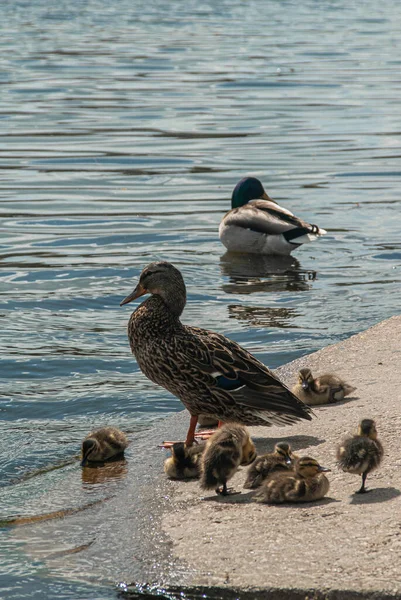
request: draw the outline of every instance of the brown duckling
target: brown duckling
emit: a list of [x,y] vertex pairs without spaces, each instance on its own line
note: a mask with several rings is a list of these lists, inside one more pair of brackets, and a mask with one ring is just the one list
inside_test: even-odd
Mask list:
[[128,440],[125,434],[116,428],[112,427],[105,427],[91,432],[84,440],[82,444],[82,459],[81,466],[85,466],[88,462],[93,463],[103,462],[116,457],[119,455],[123,455],[124,451],[128,445]]
[[241,464],[250,464],[256,457],[256,450],[248,432],[247,428],[238,424],[225,424],[212,435],[207,442],[205,451],[202,456],[201,465],[201,488],[208,489],[214,488],[217,494],[228,495],[227,481],[231,479]]
[[295,470],[287,472],[281,471],[272,473],[259,489],[255,498],[256,501],[264,503],[274,504],[290,502],[292,503],[316,501],[324,497],[327,493],[329,489],[329,481],[323,473],[331,470],[321,466],[315,459],[308,457],[300,457],[295,464]]
[[345,396],[351,394],[356,388],[348,384],[335,374],[325,374],[318,377],[314,378],[309,368],[304,368],[299,371],[297,384],[292,388],[292,392],[301,400],[309,405],[319,405],[337,402],[343,400]]
[[293,464],[295,457],[292,453],[290,445],[286,442],[280,442],[275,445],[274,453],[267,453],[257,457],[253,464],[249,467],[246,481],[243,488],[254,489],[260,486],[263,482],[272,472],[292,470]]
[[200,474],[200,462],[202,454],[205,449],[206,444],[198,444],[188,447],[182,442],[176,442],[171,449],[172,455],[164,461],[164,470],[168,477],[172,479],[180,479],[197,478]]
[[365,484],[368,473],[377,468],[380,464],[383,457],[383,446],[377,438],[377,432],[374,420],[370,419],[363,419],[360,423],[358,429],[357,434],[350,438],[345,440],[337,449],[337,460],[342,470],[349,473],[358,474],[362,476],[362,484],[360,488],[356,493],[365,493],[370,490],[365,489]]

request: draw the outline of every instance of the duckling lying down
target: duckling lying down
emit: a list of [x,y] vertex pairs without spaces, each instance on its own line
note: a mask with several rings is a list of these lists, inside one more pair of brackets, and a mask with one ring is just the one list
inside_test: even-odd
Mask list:
[[253,464],[249,467],[246,482],[245,480],[244,488],[253,489],[258,488],[270,474],[277,471],[288,471],[293,469],[294,461],[296,457],[292,453],[290,445],[286,442],[280,442],[275,445],[274,452],[265,454],[257,457]]
[[337,449],[337,458],[339,465],[343,471],[350,473],[358,474],[362,476],[362,484],[360,488],[356,493],[363,493],[367,492],[365,484],[368,473],[377,468],[380,464],[383,457],[383,446],[377,438],[377,432],[375,422],[370,419],[363,419],[360,423],[358,429],[357,434],[343,442]]
[[112,427],[105,427],[91,432],[84,440],[82,444],[82,459],[81,466],[84,466],[88,463],[97,463],[106,461],[119,455],[123,455],[124,451],[128,445],[128,440],[125,434],[116,428]]
[[322,375],[318,377],[314,378],[309,368],[304,368],[299,371],[298,381],[296,385],[292,388],[292,392],[301,400],[309,405],[319,405],[337,402],[343,400],[345,396],[350,394],[357,389],[350,385],[336,375],[331,373]]
[[276,504],[289,502],[292,503],[316,501],[322,498],[328,493],[329,487],[329,481],[323,473],[331,470],[320,465],[315,459],[308,457],[301,457],[296,462],[295,467],[295,471],[285,472],[278,472],[272,473],[259,489],[255,497],[255,501],[263,503]]
[[172,479],[180,479],[197,478],[200,474],[200,461],[205,448],[205,444],[198,444],[187,448],[183,442],[176,442],[171,449],[172,455],[164,461],[164,470],[167,476]]
[[232,478],[239,466],[251,463],[256,457],[256,450],[248,431],[245,427],[237,424],[226,424],[216,431],[209,439],[206,444],[206,449],[202,456],[201,465],[201,479],[200,484],[203,489],[210,489],[214,488],[217,494],[228,495],[227,484],[228,480]]

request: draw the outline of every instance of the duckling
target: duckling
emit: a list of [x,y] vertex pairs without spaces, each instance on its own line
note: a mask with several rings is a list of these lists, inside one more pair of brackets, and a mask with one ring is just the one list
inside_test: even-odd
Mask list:
[[227,481],[232,478],[240,465],[249,464],[256,458],[256,450],[248,431],[245,427],[238,424],[225,424],[212,435],[207,442],[205,451],[202,456],[201,465],[201,488],[206,489],[215,488],[216,494],[228,495],[227,485]]
[[365,493],[369,491],[365,488],[365,484],[368,473],[377,468],[380,464],[383,457],[383,446],[377,438],[377,433],[375,421],[371,419],[363,419],[360,423],[358,429],[357,434],[343,442],[337,449],[337,459],[340,467],[346,472],[358,474],[362,475],[362,484],[360,488],[356,493]]
[[298,383],[292,388],[292,392],[301,400],[309,405],[318,405],[332,403],[343,400],[345,396],[351,394],[356,388],[348,384],[338,376],[333,374],[325,374],[318,377],[314,378],[309,368],[304,368],[299,371]]
[[171,449],[172,454],[171,457],[167,458],[164,463],[164,470],[168,477],[172,479],[180,479],[195,478],[199,477],[200,471],[200,462],[202,454],[205,449],[205,444],[199,444],[188,447],[182,442],[178,442],[173,445]]
[[292,454],[290,445],[285,442],[280,442],[275,445],[274,453],[267,453],[256,458],[255,462],[249,467],[246,481],[243,488],[254,489],[260,486],[263,482],[272,472],[292,470],[295,455]]
[[260,488],[255,498],[257,502],[275,504],[289,502],[293,503],[314,501],[323,498],[327,493],[329,489],[329,481],[323,473],[331,470],[320,465],[315,459],[308,457],[300,457],[295,464],[295,471],[289,472],[275,472],[270,475]]
[[123,455],[124,451],[128,445],[128,440],[125,434],[116,428],[112,427],[106,427],[91,432],[84,440],[82,444],[82,459],[81,466],[85,466],[89,462],[104,462],[119,455]]

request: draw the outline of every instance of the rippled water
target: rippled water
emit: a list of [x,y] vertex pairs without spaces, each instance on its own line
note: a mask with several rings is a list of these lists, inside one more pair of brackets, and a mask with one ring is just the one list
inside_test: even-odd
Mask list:
[[[82,482],[76,462],[68,463],[77,452],[83,435],[94,426],[112,423],[132,433],[162,415],[181,408],[180,402],[145,379],[130,354],[125,331],[130,309],[118,304],[132,289],[142,267],[156,258],[169,260],[182,270],[190,292],[184,322],[218,330],[237,340],[272,367],[339,340],[398,312],[401,298],[400,184],[401,166],[401,15],[396,2],[295,1],[143,2],[137,0],[66,2],[4,0],[0,5],[0,251],[1,505],[1,519],[87,505],[92,499],[107,496],[120,479]],[[270,195],[298,215],[327,229],[329,234],[317,242],[303,247],[289,261],[226,256],[216,234],[234,185],[246,173],[260,177]],[[2,535],[8,555],[1,563],[6,598],[78,598],[94,598],[88,587],[63,580],[42,555],[25,551],[23,534],[12,535],[7,528]],[[72,491],[67,500],[61,489],[68,475]],[[59,486],[57,507],[46,495]],[[32,471],[56,465],[63,468],[35,475]]]

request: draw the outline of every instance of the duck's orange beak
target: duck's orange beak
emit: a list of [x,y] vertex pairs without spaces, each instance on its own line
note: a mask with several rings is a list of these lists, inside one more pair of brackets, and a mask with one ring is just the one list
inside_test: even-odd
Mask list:
[[148,293],[147,289],[143,287],[139,282],[138,284],[132,293],[125,298],[120,304],[120,306],[124,305],[147,293]]

